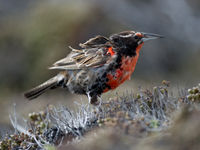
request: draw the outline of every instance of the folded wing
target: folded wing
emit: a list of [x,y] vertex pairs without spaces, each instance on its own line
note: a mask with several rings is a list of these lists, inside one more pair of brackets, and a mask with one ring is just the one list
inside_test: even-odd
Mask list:
[[66,57],[54,63],[52,67],[49,68],[52,69],[71,70],[77,70],[92,67],[94,68],[97,67],[104,65],[106,62],[111,60],[113,56],[110,56],[108,53],[107,55],[108,47],[112,46],[108,39],[102,36],[96,36],[96,37],[91,39],[84,43],[79,45],[84,49],[81,50],[70,48],[72,50],[70,54]]

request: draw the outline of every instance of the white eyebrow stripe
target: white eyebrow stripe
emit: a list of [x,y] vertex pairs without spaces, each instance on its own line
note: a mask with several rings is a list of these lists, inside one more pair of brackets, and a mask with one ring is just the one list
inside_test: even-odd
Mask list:
[[126,35],[120,35],[120,37],[127,38],[133,36],[133,34],[130,34]]

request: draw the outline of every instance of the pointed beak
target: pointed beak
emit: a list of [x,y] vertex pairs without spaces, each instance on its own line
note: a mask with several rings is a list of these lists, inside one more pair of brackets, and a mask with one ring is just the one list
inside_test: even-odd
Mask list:
[[156,34],[150,33],[142,33],[143,36],[142,41],[144,42],[150,40],[161,38],[164,38],[164,36]]

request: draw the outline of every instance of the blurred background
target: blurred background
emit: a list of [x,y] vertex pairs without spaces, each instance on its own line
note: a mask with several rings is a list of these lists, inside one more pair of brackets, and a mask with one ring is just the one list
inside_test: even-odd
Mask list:
[[104,95],[105,98],[111,95],[116,95],[116,92],[122,93],[128,90],[136,89],[140,86],[147,87],[160,83],[164,79],[169,80],[176,86],[190,87],[199,81],[200,71],[200,0],[167,0],[163,1],[157,0],[78,0],[46,0],[42,1],[38,0],[31,1],[23,0],[18,1],[14,0],[0,0],[0,63],[1,67],[0,72],[0,125],[2,132],[9,122],[9,114],[13,108],[15,102],[17,111],[26,117],[28,112],[35,111],[42,109],[48,104],[65,104],[73,107],[73,101],[76,100],[87,99],[86,97],[73,95],[63,90],[56,90],[48,93],[33,101],[28,101],[23,98],[23,92],[39,84],[52,76],[57,72],[46,69],[57,60],[66,56],[69,51],[68,45],[78,49],[78,44],[83,42],[96,35],[101,35],[108,36],[113,33],[120,32],[126,30],[133,30],[164,35],[167,38],[148,42],[145,44],[141,52],[139,61],[131,81],[114,91]]

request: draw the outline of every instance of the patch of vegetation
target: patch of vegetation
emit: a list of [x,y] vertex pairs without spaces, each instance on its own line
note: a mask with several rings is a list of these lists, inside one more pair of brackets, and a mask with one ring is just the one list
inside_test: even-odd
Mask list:
[[150,90],[146,89],[147,90],[140,89],[139,93],[127,93],[120,97],[111,98],[107,101],[103,101],[99,106],[95,107],[88,104],[78,104],[78,111],[69,110],[67,107],[61,106],[57,107],[49,105],[46,110],[36,113],[34,112],[29,114],[27,120],[20,120],[20,119],[15,112],[10,117],[15,130],[15,133],[6,136],[0,143],[0,149],[4,150],[11,149],[53,149],[60,146],[75,142],[78,142],[84,139],[85,135],[99,129],[104,129],[111,128],[125,135],[133,136],[137,135],[142,136],[146,136],[152,133],[164,131],[170,128],[174,120],[173,115],[178,112],[180,112],[185,105],[193,109],[198,106],[199,100],[196,95],[200,95],[200,87],[198,86],[188,90],[179,90],[179,96],[174,96],[173,93],[169,91],[170,83],[167,81],[163,81],[161,86],[157,86]]
[[200,83],[198,86],[191,88],[193,89],[188,89],[188,93],[189,93],[187,97],[189,100],[195,102],[193,101],[197,101],[200,102]]

